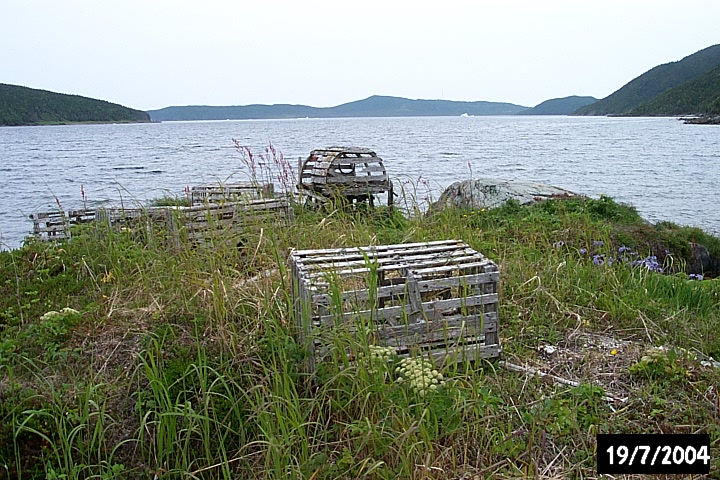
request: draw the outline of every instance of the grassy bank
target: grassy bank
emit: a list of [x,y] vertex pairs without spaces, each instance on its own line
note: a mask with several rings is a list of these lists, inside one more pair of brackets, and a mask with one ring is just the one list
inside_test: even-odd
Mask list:
[[[490,211],[446,210],[432,216],[404,216],[399,213],[296,210],[295,220],[287,225],[261,224],[244,232],[241,250],[227,244],[169,247],[161,231],[108,230],[92,225],[64,244],[29,243],[0,257],[0,478],[446,478],[595,478],[595,434],[600,433],[710,433],[713,476],[718,477],[719,371],[708,360],[720,357],[719,279],[692,280],[683,272],[694,240],[720,255],[720,240],[695,229],[645,224],[632,209],[603,198],[552,200],[528,208],[514,204]],[[361,360],[324,364],[320,378],[311,383],[298,368],[305,354],[292,337],[290,277],[285,264],[290,248],[323,248],[450,239],[464,240],[500,265],[500,334],[504,361],[535,368],[575,383],[567,384],[533,377],[486,362],[442,368],[437,390],[421,396],[409,382],[397,382],[396,359],[378,360],[361,341],[348,346]]]

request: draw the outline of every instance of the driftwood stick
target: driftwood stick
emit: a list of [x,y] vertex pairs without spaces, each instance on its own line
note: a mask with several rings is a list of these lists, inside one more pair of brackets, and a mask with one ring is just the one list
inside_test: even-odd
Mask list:
[[[498,361],[499,365],[513,371],[521,372],[536,376],[540,378],[548,378],[558,383],[575,387],[579,386],[580,382],[570,380],[540,371],[540,370],[531,367],[518,365],[505,361]],[[625,403],[628,399],[627,397],[623,398],[616,397],[607,393],[603,398],[605,401],[612,402],[618,402]]]
[[267,278],[273,275],[278,272],[278,268],[272,268],[274,269],[269,269],[262,272],[252,277],[240,280],[233,285],[234,288],[240,288],[250,283],[253,283],[265,278]]

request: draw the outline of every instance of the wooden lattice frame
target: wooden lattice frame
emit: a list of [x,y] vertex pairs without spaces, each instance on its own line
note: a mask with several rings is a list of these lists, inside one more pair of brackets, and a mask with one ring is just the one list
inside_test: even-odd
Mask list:
[[70,230],[72,226],[88,223],[94,221],[96,213],[94,210],[74,210],[66,212],[58,210],[57,211],[41,212],[30,214],[29,217],[33,222],[33,235],[40,240],[61,240],[70,238],[71,234]]
[[313,197],[328,198],[339,196],[351,199],[367,199],[372,201],[372,196],[388,192],[388,203],[392,204],[392,183],[389,178],[382,159],[373,151],[367,148],[351,147],[331,147],[313,150],[299,168],[298,190]]
[[450,240],[432,242],[338,249],[292,251],[289,260],[293,282],[294,311],[297,334],[300,343],[312,353],[307,366],[309,371],[314,371],[316,365],[329,351],[334,329],[342,326],[353,330],[358,321],[374,324],[372,343],[393,347],[400,356],[423,354],[438,362],[451,362],[499,357],[500,351],[498,337],[498,266],[462,241]]
[[159,227],[167,231],[171,242],[179,246],[181,237],[186,238],[192,243],[201,243],[210,239],[225,240],[229,243],[236,243],[236,237],[255,225],[270,221],[285,222],[293,218],[293,212],[287,198],[257,198],[235,203],[209,203],[191,206],[153,207],[130,209],[102,209],[97,211],[98,220],[107,222],[111,226],[127,226],[132,227],[143,226],[147,228]]
[[269,183],[262,183],[248,182],[248,183],[196,185],[191,188],[191,205],[200,205],[208,203],[221,203],[245,201],[249,199],[270,198],[274,198],[274,185]]

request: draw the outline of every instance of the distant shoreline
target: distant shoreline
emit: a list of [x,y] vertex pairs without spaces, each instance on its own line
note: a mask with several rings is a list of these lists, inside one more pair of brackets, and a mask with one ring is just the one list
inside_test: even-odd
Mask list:
[[685,124],[700,125],[720,125],[720,115],[713,116],[706,116],[694,117],[680,118]]
[[24,127],[33,126],[41,127],[42,126],[57,126],[80,125],[97,125],[120,124],[137,124],[158,123],[162,123],[155,121],[124,121],[93,121],[73,122],[69,121],[65,122],[47,122],[31,123],[15,125],[0,125],[0,128]]

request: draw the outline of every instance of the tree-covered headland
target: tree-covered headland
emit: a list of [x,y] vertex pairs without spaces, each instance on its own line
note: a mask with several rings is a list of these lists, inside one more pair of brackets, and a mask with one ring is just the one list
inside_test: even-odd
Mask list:
[[105,101],[76,95],[69,95],[14,85],[0,84],[0,126],[43,125],[78,123],[110,123],[151,122],[148,113]]

